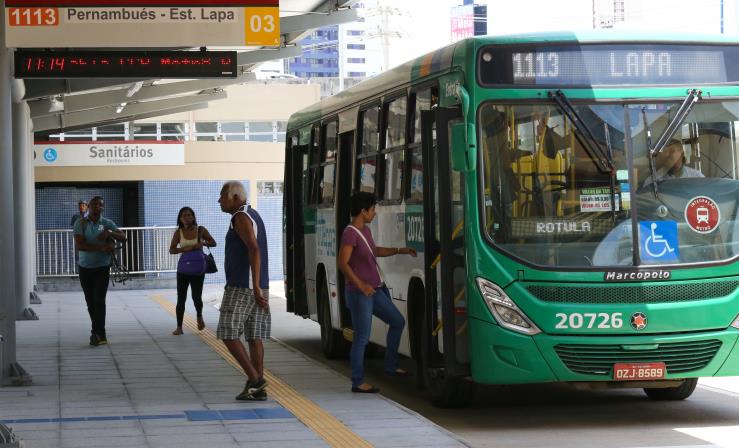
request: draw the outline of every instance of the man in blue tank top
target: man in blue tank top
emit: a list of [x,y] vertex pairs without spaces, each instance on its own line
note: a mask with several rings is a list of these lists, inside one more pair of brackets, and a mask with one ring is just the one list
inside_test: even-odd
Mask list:
[[[267,245],[264,225],[257,212],[246,207],[246,191],[240,181],[230,181],[225,183],[221,191],[219,201],[222,211],[232,215],[229,229],[226,236],[224,269],[226,277],[226,285],[221,305],[217,334],[243,369],[248,379],[243,391],[235,398],[239,400],[266,400],[266,382],[263,377],[263,348],[260,340],[270,338],[271,322],[267,300],[268,275],[266,271],[267,255]],[[244,332],[251,348],[251,360],[240,338]]]

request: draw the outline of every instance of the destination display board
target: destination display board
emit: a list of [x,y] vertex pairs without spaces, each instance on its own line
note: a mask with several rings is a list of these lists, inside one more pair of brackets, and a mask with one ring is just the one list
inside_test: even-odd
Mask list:
[[574,86],[603,85],[700,85],[734,83],[739,83],[739,46],[731,45],[653,44],[618,44],[549,45],[493,47],[482,48],[479,54],[479,80],[482,85],[507,85],[525,87],[555,86],[570,85]]
[[225,46],[280,46],[280,34],[279,0],[156,0],[152,1],[132,0],[11,0],[5,2],[6,12],[6,45],[12,48],[78,48],[123,47],[127,48]]
[[14,59],[14,74],[16,78],[143,78],[150,77],[173,78],[232,78],[237,76],[236,51],[230,51],[58,51],[43,51],[17,50]]

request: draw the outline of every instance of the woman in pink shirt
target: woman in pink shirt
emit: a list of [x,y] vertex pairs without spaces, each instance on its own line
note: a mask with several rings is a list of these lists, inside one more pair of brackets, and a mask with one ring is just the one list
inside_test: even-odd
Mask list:
[[352,195],[350,209],[352,220],[342,234],[339,258],[339,268],[346,278],[346,297],[352,320],[354,335],[350,353],[352,392],[363,393],[377,393],[379,389],[365,382],[363,376],[364,352],[369,339],[373,314],[389,325],[387,337],[384,364],[385,373],[391,375],[406,375],[407,371],[398,368],[398,349],[405,320],[389,296],[376,262],[376,258],[404,254],[416,257],[416,251],[411,248],[389,248],[376,246],[368,225],[375,218],[375,207],[377,200],[373,193],[359,192]]

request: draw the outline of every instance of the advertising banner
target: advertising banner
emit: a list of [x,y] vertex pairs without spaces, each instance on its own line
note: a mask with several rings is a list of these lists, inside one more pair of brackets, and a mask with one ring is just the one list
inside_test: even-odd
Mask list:
[[146,166],[185,165],[185,146],[183,142],[137,141],[102,142],[98,141],[84,142],[74,141],[76,142],[36,142],[34,146],[35,167],[107,166]]

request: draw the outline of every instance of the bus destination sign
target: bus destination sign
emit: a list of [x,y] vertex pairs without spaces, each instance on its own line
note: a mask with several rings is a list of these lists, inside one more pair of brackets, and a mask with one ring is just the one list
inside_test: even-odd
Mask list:
[[280,46],[280,34],[279,0],[80,0],[7,0],[5,4],[6,14],[5,25],[7,46],[17,48],[70,48],[109,47],[116,48],[230,46]]
[[487,47],[480,51],[480,82],[484,85],[542,86],[585,85],[653,85],[721,84],[739,82],[739,47],[733,46],[635,44],[583,45],[507,47]]
[[39,51],[17,50],[15,56],[15,78],[142,78],[147,77],[170,78],[232,78],[237,76],[236,51],[52,51]]

